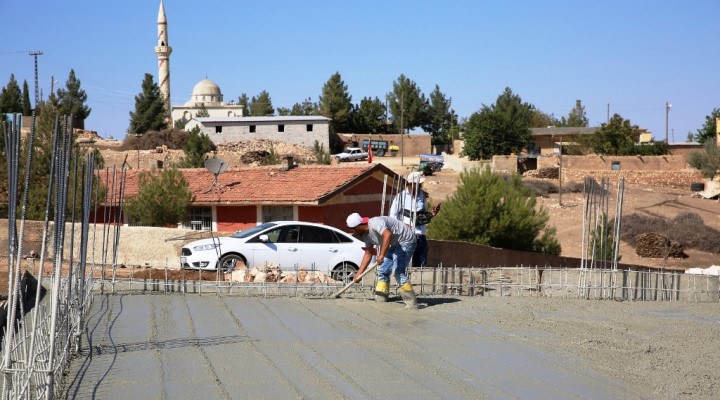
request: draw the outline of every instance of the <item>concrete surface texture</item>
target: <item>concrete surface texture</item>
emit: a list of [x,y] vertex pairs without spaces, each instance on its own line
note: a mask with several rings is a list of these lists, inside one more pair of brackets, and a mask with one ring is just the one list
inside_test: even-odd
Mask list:
[[419,310],[405,310],[400,302],[378,303],[368,299],[325,299],[241,297],[206,295],[97,295],[83,341],[86,351],[70,364],[66,398],[126,399],[131,398],[177,399],[251,398],[256,399],[427,399],[468,398],[481,399],[663,399],[678,398],[711,399],[720,397],[720,372],[716,362],[720,349],[720,315],[716,304],[696,304],[684,302],[623,302],[536,298],[419,298],[426,306]]

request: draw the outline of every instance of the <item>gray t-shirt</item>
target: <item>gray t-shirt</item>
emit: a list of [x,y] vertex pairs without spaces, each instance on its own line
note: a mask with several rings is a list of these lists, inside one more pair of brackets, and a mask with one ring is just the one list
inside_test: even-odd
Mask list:
[[389,229],[392,235],[391,246],[395,246],[401,243],[410,243],[416,241],[414,229],[403,223],[403,222],[392,217],[384,216],[370,218],[368,222],[369,232],[364,238],[365,244],[368,246],[380,246],[382,243],[382,233],[385,229]]

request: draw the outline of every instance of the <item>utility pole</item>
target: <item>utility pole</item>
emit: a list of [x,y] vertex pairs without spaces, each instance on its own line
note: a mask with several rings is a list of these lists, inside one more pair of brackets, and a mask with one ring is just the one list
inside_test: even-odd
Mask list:
[[404,91],[402,91],[401,94],[401,119],[400,123],[401,131],[401,144],[400,148],[401,160],[401,166],[404,166]]
[[668,132],[669,112],[672,106],[669,102],[666,102],[665,108],[666,114],[666,119],[665,136],[665,140],[666,144],[669,144],[668,137]]
[[44,53],[41,51],[30,51],[29,54],[30,55],[34,57],[34,75],[35,83],[34,81],[35,87],[35,104],[33,109],[36,110],[39,102],[38,77],[38,55],[42,55]]
[[607,106],[607,116],[606,123],[608,123],[609,125],[610,115],[610,103],[608,103]]

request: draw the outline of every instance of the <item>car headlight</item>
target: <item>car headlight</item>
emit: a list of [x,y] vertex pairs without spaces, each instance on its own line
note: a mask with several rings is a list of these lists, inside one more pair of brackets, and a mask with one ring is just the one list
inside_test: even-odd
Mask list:
[[193,247],[193,250],[196,251],[202,251],[213,250],[220,246],[218,245],[220,244],[204,244],[206,245],[201,245]]

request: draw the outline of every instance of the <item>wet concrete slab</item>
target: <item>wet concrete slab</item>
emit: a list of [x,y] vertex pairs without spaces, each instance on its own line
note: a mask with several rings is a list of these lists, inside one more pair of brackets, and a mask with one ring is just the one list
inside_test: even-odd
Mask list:
[[549,354],[515,338],[512,333],[485,326],[476,303],[482,299],[470,298],[461,301],[474,303],[472,307],[446,307],[441,300],[422,310],[406,310],[401,303],[377,303],[371,300],[244,297],[176,294],[168,295],[96,295],[88,325],[88,334],[83,339],[86,351],[70,364],[66,397],[114,399],[141,398],[165,399],[240,398],[266,399],[321,398],[373,399],[520,398],[577,399],[639,398],[637,389],[594,371],[584,360]]

